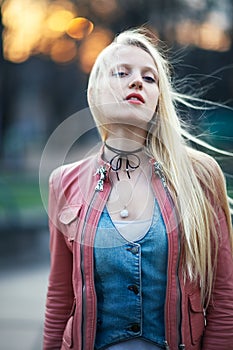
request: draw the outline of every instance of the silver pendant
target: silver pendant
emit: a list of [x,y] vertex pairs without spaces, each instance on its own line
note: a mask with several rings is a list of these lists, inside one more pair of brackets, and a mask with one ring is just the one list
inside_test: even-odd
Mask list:
[[125,207],[122,211],[121,209],[120,216],[123,218],[127,218],[129,214],[127,209]]

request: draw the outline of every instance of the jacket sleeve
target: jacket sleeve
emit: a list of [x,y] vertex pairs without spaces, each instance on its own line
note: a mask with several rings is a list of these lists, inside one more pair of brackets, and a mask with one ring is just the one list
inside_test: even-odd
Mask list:
[[206,311],[206,327],[204,335],[202,349],[205,350],[222,350],[224,349],[233,350],[233,266],[232,249],[230,239],[229,227],[223,209],[219,209],[218,220],[219,218],[219,240],[218,257],[216,271],[216,276],[211,300]]
[[61,348],[62,339],[65,326],[70,314],[74,298],[72,283],[72,253],[66,243],[66,238],[60,230],[57,221],[57,202],[53,187],[53,177],[51,175],[49,187],[49,212],[50,246],[50,256],[51,260],[50,265],[50,271],[48,289],[46,303],[43,349],[46,350],[57,350]]

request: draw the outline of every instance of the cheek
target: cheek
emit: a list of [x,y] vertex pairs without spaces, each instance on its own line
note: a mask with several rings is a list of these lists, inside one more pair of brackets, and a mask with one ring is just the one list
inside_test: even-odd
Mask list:
[[160,93],[158,88],[156,88],[156,89],[151,95],[150,102],[151,100],[151,107],[154,111],[156,110],[159,99]]
[[128,84],[126,79],[118,78],[114,78],[109,81],[109,89],[116,98],[122,95],[127,87],[128,87]]
[[103,86],[103,87],[99,93],[98,95],[99,97],[98,102],[106,104],[107,103],[111,103],[117,100],[118,92],[117,88],[111,84],[112,85],[108,84],[108,86]]

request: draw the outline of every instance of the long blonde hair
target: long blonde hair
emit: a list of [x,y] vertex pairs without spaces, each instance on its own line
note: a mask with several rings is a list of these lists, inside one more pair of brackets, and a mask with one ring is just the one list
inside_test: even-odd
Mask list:
[[151,38],[141,29],[132,29],[119,34],[111,44],[99,55],[94,65],[89,79],[88,94],[89,104],[103,141],[106,139],[107,131],[94,107],[95,103],[93,90],[98,88],[101,77],[101,73],[104,69],[104,59],[115,45],[130,45],[139,47],[148,53],[153,59],[158,70],[160,94],[156,113],[147,137],[147,147],[152,156],[161,164],[179,210],[180,223],[182,235],[182,261],[184,276],[201,284],[203,306],[207,306],[210,300],[214,279],[214,273],[217,260],[217,253],[219,238],[218,231],[218,221],[217,212],[222,209],[226,216],[232,249],[233,251],[233,243],[230,212],[228,204],[224,177],[217,163],[210,156],[189,147],[186,140],[196,140],[181,124],[176,107],[177,102],[193,106],[192,97],[178,94],[172,86],[171,82],[169,65]]

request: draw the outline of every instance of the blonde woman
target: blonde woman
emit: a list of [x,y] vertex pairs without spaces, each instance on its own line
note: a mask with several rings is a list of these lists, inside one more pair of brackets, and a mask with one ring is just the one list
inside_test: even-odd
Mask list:
[[142,30],[130,30],[120,34],[98,57],[90,75],[88,90],[89,105],[103,142],[99,154],[70,165],[63,166],[53,172],[50,179],[49,215],[51,238],[51,268],[47,298],[44,337],[44,350],[61,349],[90,350],[126,350],[130,349],[151,350],[161,349],[212,350],[233,350],[233,244],[230,214],[223,175],[217,163],[208,155],[191,149],[185,141],[189,135],[181,126],[175,107],[176,101],[188,103],[188,97],[177,94],[171,86],[168,65],[153,41]]

